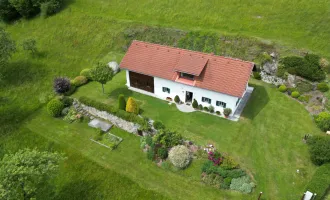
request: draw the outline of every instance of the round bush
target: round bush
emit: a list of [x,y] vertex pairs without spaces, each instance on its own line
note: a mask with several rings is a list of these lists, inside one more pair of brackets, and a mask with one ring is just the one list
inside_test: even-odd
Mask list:
[[210,113],[214,113],[214,108],[211,104],[208,108]]
[[205,110],[203,111],[209,111],[209,108],[207,107],[202,108]]
[[178,95],[176,95],[174,99],[175,102],[178,103],[180,102],[180,99]]
[[91,80],[91,69],[87,68],[85,69],[84,69],[80,72],[80,76],[84,76],[88,79]]
[[197,109],[198,107],[198,101],[197,103],[196,99],[194,99],[192,105],[193,108]]
[[291,93],[291,96],[294,98],[298,98],[300,95],[301,94],[297,91],[295,91]]
[[321,91],[322,92],[327,92],[329,90],[329,86],[324,82],[322,82],[317,85],[317,89]]
[[216,111],[217,116],[218,115],[221,115],[221,112],[220,111]]
[[198,107],[199,110],[203,110],[203,108],[202,104],[199,104]]
[[158,130],[163,129],[165,129],[165,127],[163,123],[159,121],[157,121],[157,120],[153,122],[153,124],[154,128]]
[[287,87],[284,85],[282,85],[277,89],[281,92],[286,92],[287,91]]
[[180,145],[173,147],[169,152],[169,159],[174,166],[178,168],[182,169],[188,166],[190,162],[191,158],[191,156],[190,152],[188,148],[182,145]]
[[85,76],[76,76],[78,77],[74,78],[73,83],[74,85],[79,87],[80,86],[86,84],[88,80]]
[[65,93],[69,91],[71,87],[71,83],[69,79],[65,77],[58,77],[54,79],[53,87],[55,92],[59,94],[61,94]]
[[60,100],[56,99],[52,99],[52,100],[48,102],[47,106],[47,110],[50,115],[54,117],[57,117],[61,115],[61,112],[64,107],[64,105]]
[[229,108],[225,108],[223,112],[226,117],[228,117],[232,112],[233,111]]

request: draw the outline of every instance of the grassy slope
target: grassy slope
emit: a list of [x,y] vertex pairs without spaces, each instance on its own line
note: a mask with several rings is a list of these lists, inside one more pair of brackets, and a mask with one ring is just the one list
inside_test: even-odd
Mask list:
[[[280,93],[274,88],[269,88],[268,85],[257,82],[255,86],[255,90],[249,103],[243,114],[243,119],[237,123],[222,119],[206,114],[197,112],[188,114],[179,112],[174,105],[170,106],[166,102],[147,96],[129,91],[125,87],[125,73],[121,71],[106,87],[107,95],[102,95],[100,85],[93,82],[81,88],[74,96],[78,97],[82,95],[87,95],[104,102],[116,104],[116,97],[121,93],[135,97],[139,102],[143,110],[143,115],[156,120],[161,120],[166,126],[177,130],[187,137],[201,144],[212,142],[222,151],[229,152],[241,163],[243,167],[250,171],[256,180],[258,185],[258,191],[263,191],[269,199],[293,199],[299,197],[304,188],[306,179],[308,180],[313,173],[314,169],[308,158],[308,154],[306,145],[302,143],[302,137],[308,133],[319,133],[319,131],[314,125],[311,118],[307,113],[303,106]],[[303,171],[305,175],[296,175],[297,168]]]
[[[5,71],[6,76],[3,83],[0,87],[0,113],[5,113],[1,118],[1,140],[14,145],[25,131],[20,130],[13,138],[3,138],[3,134],[11,133],[22,125],[21,121],[31,114],[52,95],[51,89],[52,79],[59,75],[73,77],[77,75],[81,69],[88,67],[101,59],[110,51],[116,51],[122,47],[117,46],[116,35],[133,21],[189,29],[211,29],[223,32],[238,33],[278,40],[296,47],[304,47],[325,54],[329,53],[329,47],[325,45],[329,38],[327,22],[330,16],[323,14],[328,7],[329,2],[323,1],[312,4],[307,1],[287,1],[271,3],[252,3],[247,7],[245,1],[234,3],[225,0],[219,5],[208,6],[206,1],[158,1],[141,1],[137,2],[77,0],[58,14],[46,19],[37,18],[27,21],[23,21],[10,25],[6,28],[19,45],[25,38],[36,38],[41,55],[37,57],[28,56],[25,52],[20,51],[14,55],[12,63]],[[296,154],[298,159],[306,158],[306,149],[302,148],[298,152],[281,149],[273,149],[290,142],[288,146],[301,147],[295,143],[291,143],[293,139],[300,138],[303,133],[310,132],[316,132],[302,107],[293,106],[293,114],[281,115],[282,121],[286,121],[280,128],[272,129],[271,133],[276,133],[278,129],[285,128],[290,133],[276,137],[277,134],[271,134],[271,138],[265,133],[273,123],[273,116],[283,110],[289,113],[291,107],[277,102],[287,102],[286,96],[275,100],[267,104],[272,112],[260,112],[259,121],[252,120],[240,125],[232,124],[219,133],[235,130],[236,138],[222,135],[212,131],[217,131],[216,125],[202,126],[194,129],[189,126],[198,120],[206,124],[213,122],[223,125],[223,121],[205,116],[201,120],[198,113],[182,123],[188,128],[182,131],[188,136],[199,141],[213,140],[220,144],[231,152],[231,148],[235,148],[236,156],[248,169],[255,170],[252,163],[254,159],[244,159],[240,156],[249,153],[254,157],[263,156],[263,150],[278,160],[282,154],[276,155],[281,150],[289,154],[284,156],[288,163],[283,162],[287,167]],[[183,114],[178,113],[173,107],[168,110],[167,104],[162,104],[148,97],[144,97],[154,103],[146,104],[146,115],[163,120],[169,126],[180,129],[175,119],[181,119]],[[277,169],[269,174],[255,175],[265,177],[268,182],[274,179],[276,184],[269,190],[278,194],[282,186],[281,181],[282,177],[277,177],[275,172],[281,169],[279,162],[275,167],[266,169]],[[257,151],[244,143],[248,140],[264,145]],[[167,114],[150,112],[149,108],[154,109],[162,108]],[[246,141],[237,132],[248,133],[259,133],[258,137],[246,133]],[[259,101],[263,101],[265,92],[262,92],[255,103],[258,108]],[[296,118],[300,118],[296,125],[286,122]],[[191,8],[195,8],[196,2],[203,8],[190,12]],[[75,159],[79,157],[72,153],[68,159]],[[119,59],[123,55],[114,53],[113,57]],[[31,144],[36,136],[32,136],[27,138]],[[265,158],[255,165],[263,166]],[[169,113],[176,113],[174,117],[166,118]],[[231,147],[233,141],[242,144]],[[254,19],[255,15],[261,15],[262,19]],[[203,130],[207,130],[201,135],[195,133]],[[113,95],[123,92],[117,89]],[[4,149],[11,149],[11,145],[7,145]],[[251,109],[248,113],[259,112]],[[65,146],[64,151],[72,151]],[[307,171],[312,169],[307,165]],[[92,83],[86,87],[93,87]],[[263,142],[270,140],[270,144]],[[38,147],[43,144],[36,143]],[[293,133],[299,133],[299,137]],[[29,136],[34,133],[28,132]]]

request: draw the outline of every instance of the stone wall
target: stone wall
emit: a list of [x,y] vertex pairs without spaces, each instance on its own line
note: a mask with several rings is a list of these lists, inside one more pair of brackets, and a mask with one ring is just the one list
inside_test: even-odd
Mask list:
[[129,122],[107,112],[98,110],[92,107],[90,107],[80,103],[78,100],[74,100],[73,105],[76,110],[81,113],[91,118],[92,119],[95,117],[101,118],[106,120],[110,122],[114,125],[126,131],[131,133],[136,134],[138,133],[139,125],[131,122]]

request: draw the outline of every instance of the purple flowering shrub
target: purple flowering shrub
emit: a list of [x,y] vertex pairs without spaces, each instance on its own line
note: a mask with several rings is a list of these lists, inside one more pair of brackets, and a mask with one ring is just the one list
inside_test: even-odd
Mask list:
[[212,152],[211,150],[208,154],[208,160],[212,161],[214,165],[215,166],[216,166],[220,165],[223,159],[220,153],[216,151]]

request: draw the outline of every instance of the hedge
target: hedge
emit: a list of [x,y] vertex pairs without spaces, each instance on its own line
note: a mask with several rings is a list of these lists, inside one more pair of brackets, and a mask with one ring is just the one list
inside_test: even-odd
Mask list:
[[327,192],[330,188],[330,162],[329,164],[325,164],[319,167],[314,174],[311,180],[308,184],[306,188],[306,190],[311,191],[309,192],[315,193],[317,194],[315,200],[320,200],[324,198]]
[[108,112],[109,113],[114,115],[127,121],[133,122],[138,124],[142,125],[144,121],[143,118],[142,118],[137,115],[133,113],[129,113],[107,104],[102,103],[89,98],[84,96],[83,96],[79,98],[79,101],[83,104],[87,106],[93,107],[99,110]]

